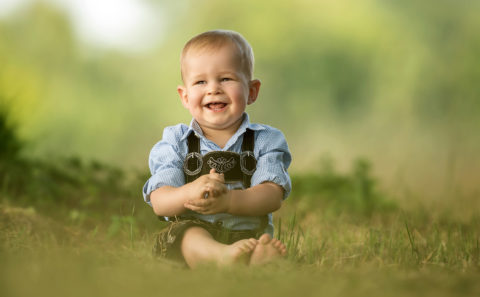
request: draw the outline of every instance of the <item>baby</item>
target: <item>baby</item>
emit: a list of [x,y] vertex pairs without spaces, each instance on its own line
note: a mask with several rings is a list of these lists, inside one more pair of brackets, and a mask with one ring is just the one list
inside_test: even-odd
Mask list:
[[182,104],[191,114],[193,118],[189,126],[182,124],[165,128],[162,140],[152,148],[149,158],[149,164],[152,175],[145,184],[143,191],[145,201],[151,205],[156,215],[171,223],[157,235],[154,251],[157,255],[182,261],[192,268],[202,264],[214,263],[220,266],[242,263],[250,265],[259,265],[271,262],[286,255],[286,246],[273,237],[272,212],[278,210],[292,188],[287,169],[292,159],[284,135],[278,130],[266,125],[250,123],[248,116],[245,112],[246,106],[256,101],[261,84],[259,80],[253,78],[253,52],[247,41],[237,32],[222,30],[213,30],[197,35],[184,46],[181,56],[181,72],[183,84],[177,88]]

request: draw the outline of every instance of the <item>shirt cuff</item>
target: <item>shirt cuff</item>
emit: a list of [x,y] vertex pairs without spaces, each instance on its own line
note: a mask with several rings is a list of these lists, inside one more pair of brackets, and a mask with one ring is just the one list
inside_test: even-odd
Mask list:
[[156,173],[148,179],[143,188],[143,193],[144,201],[151,206],[150,197],[151,192],[163,186],[167,186],[178,187],[182,186],[184,183],[184,176],[183,171],[173,168],[165,169]]
[[284,189],[283,194],[284,201],[289,195],[291,191],[291,181],[288,173],[282,168],[278,168],[277,172],[281,172],[281,175],[275,172],[271,172],[258,168],[252,177],[251,184],[252,187],[259,184],[266,182],[272,182],[280,186]]

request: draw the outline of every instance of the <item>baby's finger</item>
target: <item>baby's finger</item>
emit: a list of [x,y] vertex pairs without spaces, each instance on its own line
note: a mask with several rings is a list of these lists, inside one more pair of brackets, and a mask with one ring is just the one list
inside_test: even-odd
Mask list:
[[228,192],[228,187],[223,183],[221,183],[217,182],[214,187],[211,188],[211,192],[215,191],[218,193],[216,194],[221,194],[226,192],[227,190]]
[[209,196],[207,197],[212,198],[216,198],[221,195],[224,191],[222,187],[218,186],[215,186],[214,188],[213,186],[209,192]]
[[185,204],[184,207],[198,213],[205,214],[206,208],[202,207],[200,207],[193,205],[189,204]]
[[205,186],[206,191],[210,192],[211,195],[214,191],[221,191],[221,189],[226,188],[225,184],[217,180],[210,180],[207,184],[206,188]]
[[209,176],[213,179],[222,183],[224,183],[225,182],[224,175],[223,173],[217,173],[215,169],[212,168],[209,173],[211,174]]
[[201,198],[206,199],[210,196],[213,184],[210,182],[205,185],[203,193],[201,194]]
[[225,182],[224,174],[222,173],[217,175],[218,180],[222,183],[226,183]]
[[228,190],[224,187],[217,187],[219,188],[212,189],[211,193],[213,193],[213,196],[216,197],[220,196],[226,192]]
[[197,207],[207,207],[211,205],[212,204],[212,200],[210,199],[203,199],[204,198],[200,199],[190,200],[186,203]]

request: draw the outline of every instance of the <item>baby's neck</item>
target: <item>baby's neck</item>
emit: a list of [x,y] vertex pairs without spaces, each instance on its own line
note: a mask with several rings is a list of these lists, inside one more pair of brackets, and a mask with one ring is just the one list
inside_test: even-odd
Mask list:
[[205,137],[216,144],[221,148],[223,149],[227,143],[229,139],[233,136],[234,132],[233,133],[227,130],[220,130],[202,129]]
[[233,125],[226,129],[217,129],[205,127],[201,127],[204,136],[208,139],[216,144],[221,148],[223,149],[232,136],[236,133],[242,122],[238,121],[239,122],[234,125]]
[[221,148],[223,149],[232,136],[235,134],[241,125],[243,121],[243,117],[241,117],[232,125],[224,129],[217,129],[213,127],[206,127],[199,124],[204,136],[208,139],[216,144]]

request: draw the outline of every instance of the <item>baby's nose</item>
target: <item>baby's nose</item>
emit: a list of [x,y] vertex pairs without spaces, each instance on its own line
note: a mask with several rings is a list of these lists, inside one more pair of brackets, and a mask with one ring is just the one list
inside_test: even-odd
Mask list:
[[217,94],[221,92],[220,85],[218,83],[214,82],[214,83],[209,84],[208,90],[208,94],[211,95]]

